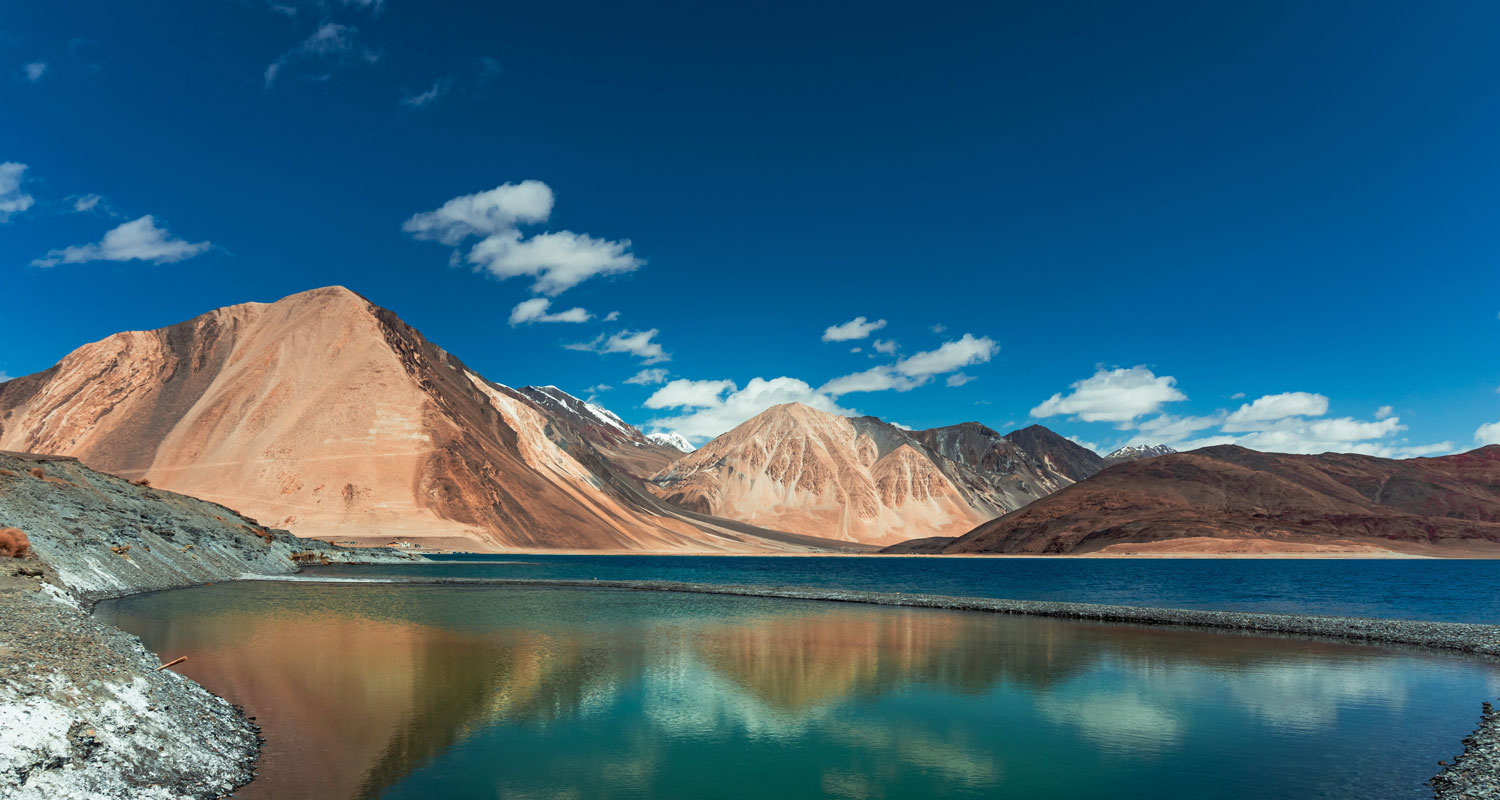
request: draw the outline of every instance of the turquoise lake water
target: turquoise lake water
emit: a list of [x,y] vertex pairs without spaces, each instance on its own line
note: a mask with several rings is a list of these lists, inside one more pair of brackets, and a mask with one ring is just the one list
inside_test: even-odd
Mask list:
[[451,556],[438,565],[334,566],[309,569],[311,575],[440,575],[471,578],[662,580],[702,583],[801,586],[1027,600],[1044,600],[1162,607],[1317,614],[1500,624],[1500,560],[1404,559],[1173,559],[800,557],[598,556],[528,554],[515,556]]
[[137,596],[99,604],[99,616],[135,634],[163,658],[190,657],[180,670],[256,715],[268,740],[258,779],[237,796],[277,800],[367,798],[1098,798],[1422,798],[1439,759],[1452,758],[1477,721],[1480,702],[1500,694],[1500,672],[1489,662],[1342,643],[946,611],[770,599],[566,588],[245,582]]

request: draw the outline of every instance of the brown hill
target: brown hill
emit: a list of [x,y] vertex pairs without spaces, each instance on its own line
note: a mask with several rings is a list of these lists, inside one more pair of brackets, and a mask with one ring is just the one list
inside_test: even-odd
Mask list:
[[1414,554],[1500,553],[1500,445],[1451,456],[1397,460],[1350,454],[1289,455],[1258,452],[1235,446],[1220,446],[1119,464],[1064,490],[980,526],[941,549],[947,553],[1019,553],[1156,552],[1296,552],[1376,548]]
[[684,508],[782,530],[859,543],[888,544],[915,537],[959,535],[987,518],[1024,505],[1073,482],[1051,466],[1079,457],[1066,448],[1088,451],[1052,434],[1065,448],[1034,432],[1026,442],[1037,447],[1037,455],[976,422],[919,432],[908,432],[872,417],[846,418],[794,403],[773,407],[672,463],[652,478],[660,495]]
[[241,509],[262,521],[303,535],[344,539],[403,538],[470,549],[529,548],[736,551],[817,549],[833,544],[688,514],[663,503],[591,443],[591,434],[532,398],[482,378],[391,313],[338,286],[296,294],[276,302],[229,306],[161,330],[121,333],[79,348],[49,370],[0,384],[0,449],[75,456],[95,468]]

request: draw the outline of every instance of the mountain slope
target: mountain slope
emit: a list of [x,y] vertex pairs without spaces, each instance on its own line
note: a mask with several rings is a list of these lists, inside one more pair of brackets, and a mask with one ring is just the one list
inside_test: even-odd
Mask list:
[[[1036,459],[1022,447],[976,423],[910,433],[872,417],[846,418],[794,403],[773,407],[671,464],[651,478],[659,493],[672,503],[700,512],[811,535],[869,544],[891,543],[917,537],[958,535],[979,523],[1070,484],[1072,479]],[[1082,457],[1064,450],[1047,451],[1051,464]]]
[[1047,469],[1073,482],[1080,481],[1100,471],[1105,465],[1103,459],[1091,450],[1063,437],[1041,425],[1033,425],[1009,433],[1004,437]]
[[227,307],[161,330],[123,333],[83,346],[44,372],[0,384],[0,449],[76,456],[92,467],[231,506],[301,535],[359,539],[400,537],[472,549],[515,547],[737,551],[817,548],[820,542],[686,515],[658,501],[622,468],[607,459],[565,415],[550,415],[532,398],[481,378],[391,313],[340,286],[299,293],[271,304],[251,303]]
[[976,528],[945,548],[947,553],[1065,553],[1111,551],[1281,552],[1325,548],[1371,547],[1399,552],[1436,554],[1493,553],[1500,550],[1500,445],[1445,457],[1397,460],[1350,454],[1294,455],[1263,453],[1234,446],[1220,446],[1119,464],[1062,491]]
[[610,461],[637,478],[646,478],[681,456],[676,449],[644,434],[604,407],[582,400],[551,385],[523,387],[516,391],[553,419],[563,418],[596,449]]

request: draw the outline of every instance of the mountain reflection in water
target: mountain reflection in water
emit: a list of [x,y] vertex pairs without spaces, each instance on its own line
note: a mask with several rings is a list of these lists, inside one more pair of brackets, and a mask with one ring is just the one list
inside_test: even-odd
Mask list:
[[[1334,643],[951,612],[741,598],[544,588],[338,586],[249,583],[140,596],[100,605],[100,615],[140,636],[163,657],[189,656],[181,671],[256,715],[268,741],[257,779],[238,796],[282,800],[308,798],[572,796],[881,797],[1049,793],[1053,796],[1196,796],[1212,783],[1219,797],[1257,797],[1269,779],[1307,794],[1417,796],[1434,760],[1451,755],[1479,701],[1497,688],[1481,665]],[[1309,769],[1285,764],[1318,752]],[[1329,768],[1330,748],[1344,768]]]

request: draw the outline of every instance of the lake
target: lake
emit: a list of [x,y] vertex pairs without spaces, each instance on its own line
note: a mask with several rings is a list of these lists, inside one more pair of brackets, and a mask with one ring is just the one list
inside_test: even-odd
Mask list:
[[795,586],[871,591],[1178,608],[1273,612],[1500,624],[1500,559],[1192,559],[809,557],[638,556],[531,555],[446,556],[432,564],[316,567],[308,575],[550,579],[656,580],[719,584]]
[[383,798],[909,797],[1198,798],[1430,798],[1424,785],[1476,724],[1480,702],[1500,694],[1500,674],[1490,662],[1343,643],[960,612],[774,599],[572,588],[244,582],[129,597],[99,604],[100,617],[138,635],[163,658],[189,657],[179,670],[256,715],[268,740],[258,779],[237,796],[267,800]]

